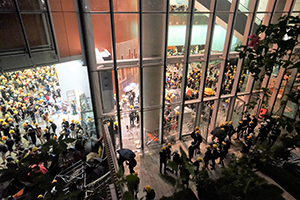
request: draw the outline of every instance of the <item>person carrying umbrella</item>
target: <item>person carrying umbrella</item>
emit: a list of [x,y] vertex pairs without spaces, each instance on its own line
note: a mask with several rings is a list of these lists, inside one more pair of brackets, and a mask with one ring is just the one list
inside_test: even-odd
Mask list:
[[136,171],[134,171],[134,168],[137,164],[137,162],[134,158],[132,159],[128,162],[125,163],[128,165],[131,175],[132,174]]

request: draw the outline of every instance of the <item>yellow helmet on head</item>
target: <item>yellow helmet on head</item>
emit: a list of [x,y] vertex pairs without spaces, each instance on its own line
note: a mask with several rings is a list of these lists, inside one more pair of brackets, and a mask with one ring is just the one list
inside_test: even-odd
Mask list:
[[228,123],[228,121],[226,121],[225,124],[226,126]]
[[12,134],[16,132],[14,130],[10,130],[9,133]]
[[35,152],[39,149],[37,147],[33,147],[32,150],[34,152]]
[[50,119],[49,122],[50,123],[53,121]]
[[232,121],[230,121],[229,124],[232,124]]
[[152,186],[149,185],[145,186],[145,190],[149,191],[150,189],[151,191],[151,187]]
[[199,130],[199,127],[197,126],[196,125],[195,130]]
[[6,126],[7,124],[8,123],[4,122],[3,121],[2,126]]
[[172,144],[170,143],[168,143],[168,147],[172,147]]
[[64,122],[67,120],[63,119],[61,120]]
[[217,148],[218,147],[217,144],[213,144],[213,148]]
[[205,147],[208,149],[211,148],[211,145],[209,145]]
[[38,126],[38,123],[35,123],[35,126]]
[[197,161],[202,162],[203,160],[203,158],[199,157],[198,156]]
[[166,147],[162,147],[162,150],[166,150]]
[[76,120],[72,119],[71,122],[74,122]]

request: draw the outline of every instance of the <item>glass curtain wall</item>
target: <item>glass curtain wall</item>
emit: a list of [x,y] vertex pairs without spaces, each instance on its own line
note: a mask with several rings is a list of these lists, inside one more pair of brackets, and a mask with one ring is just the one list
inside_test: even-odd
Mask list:
[[[213,129],[212,124],[218,125],[226,120],[232,119],[235,126],[241,117],[253,88],[249,84],[249,72],[245,70],[237,70],[236,64],[221,66],[221,56],[225,45],[226,29],[229,17],[232,13],[230,7],[233,1],[228,1],[228,5],[222,6],[218,3],[216,9],[210,1],[196,1],[190,0],[185,3],[174,1],[168,6],[167,1],[155,0],[143,0],[131,1],[113,0],[114,10],[96,11],[105,16],[106,30],[106,40],[95,39],[100,53],[107,50],[111,56],[106,59],[102,58],[98,64],[102,94],[110,93],[102,97],[103,113],[117,114],[116,104],[120,104],[120,114],[123,145],[130,144],[137,148],[144,147],[154,144],[158,144],[178,139],[182,135],[187,135],[192,132],[196,125],[200,126],[202,138],[207,139],[208,131]],[[236,59],[235,47],[248,37],[245,33],[245,25],[252,13],[255,1],[241,1],[237,10],[237,17],[230,46],[229,60]],[[258,13],[251,23],[255,24],[252,30],[254,32],[265,16],[271,13],[267,10],[267,2],[257,6]],[[217,78],[221,69],[226,68],[222,85],[222,99],[215,96],[215,90],[217,86]],[[243,96],[236,98],[232,92],[233,82],[238,77],[239,81],[237,92],[243,92]],[[111,11],[114,16],[114,24],[115,38],[111,37],[110,17]],[[214,109],[218,109],[220,114],[214,119],[210,119]],[[214,25],[213,39],[207,42],[209,32]],[[186,45],[190,45],[189,57],[185,57],[186,53],[185,49]],[[183,122],[182,131],[178,129],[180,118]],[[206,52],[206,44],[211,45],[211,52]],[[214,108],[213,103],[219,100],[219,108]],[[207,74],[202,74],[203,66],[207,66]],[[116,51],[116,57],[114,58],[111,52],[114,47]],[[257,113],[259,108],[252,108],[250,112]],[[216,14],[215,20],[210,20],[211,14]],[[187,69],[187,77],[183,77],[183,71]],[[117,66],[113,66],[113,59],[116,60]],[[192,13],[194,20],[189,20]],[[106,74],[106,78],[102,76],[100,74]],[[210,122],[216,120],[215,124]],[[120,96],[115,96],[116,92]],[[228,116],[230,112],[233,116]]]

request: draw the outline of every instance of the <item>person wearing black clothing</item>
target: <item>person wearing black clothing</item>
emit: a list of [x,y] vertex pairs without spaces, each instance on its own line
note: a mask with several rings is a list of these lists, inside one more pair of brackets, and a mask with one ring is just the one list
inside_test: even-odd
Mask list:
[[[172,153],[173,158],[172,156],[172,160],[176,163],[177,167],[181,165],[182,163],[182,161],[180,155],[178,154],[178,150],[177,149],[173,151],[175,152]],[[177,175],[177,171],[175,171],[176,176]]]
[[275,124],[273,129],[272,130],[270,135],[268,139],[268,144],[266,144],[271,146],[269,147],[273,146],[276,141],[278,137],[281,133],[281,130],[279,129],[277,124]]
[[14,129],[13,135],[12,136],[15,142],[15,146],[18,148],[20,145],[21,137],[19,133],[17,133]]
[[201,153],[200,149],[200,145],[202,142],[203,141],[202,136],[201,136],[199,131],[196,131],[196,135],[195,150],[195,154],[200,154]]
[[248,154],[250,149],[252,145],[252,136],[250,135],[245,139],[245,143],[244,141],[241,153],[243,153]]
[[213,159],[212,158],[211,147],[211,145],[209,145],[205,148],[207,148],[207,152],[206,150],[204,158],[203,161],[204,159],[204,165],[205,163],[204,168],[206,168],[208,169],[209,160]]
[[230,121],[227,126],[228,127],[227,130],[228,128],[228,133],[227,134],[230,141],[231,139],[231,138],[234,133],[234,129],[232,123],[232,121]]
[[56,131],[57,127],[55,123],[51,120],[49,120],[50,124],[50,126],[54,134],[56,134]]
[[243,122],[241,121],[239,121],[239,123],[237,127],[236,134],[237,132],[237,136],[235,140],[239,140],[240,138],[241,136],[242,138],[243,131],[242,126],[243,128]]
[[36,133],[34,129],[33,128],[29,128],[28,130],[28,134],[30,137],[32,142],[36,147]]
[[172,147],[171,143],[168,143],[167,147],[166,148],[167,157],[170,161],[171,157],[171,147]]
[[7,148],[9,152],[9,154],[10,156],[13,151],[14,140],[13,140],[10,138],[9,137],[6,141]]
[[1,164],[4,164],[6,160],[6,156],[5,155],[8,150],[6,146],[7,145],[0,144],[0,152],[3,163]]
[[193,162],[193,164],[196,168],[196,171],[195,169],[194,173],[196,176],[199,171],[200,163],[201,162],[204,160],[200,157],[199,156],[195,162]]
[[269,132],[269,130],[267,128],[267,123],[262,123],[260,128],[259,131],[258,135],[255,140],[256,143],[259,139],[260,140],[260,144],[262,144],[265,140],[266,139]]
[[162,149],[159,153],[160,159],[160,163],[159,170],[161,174],[162,172],[162,165],[164,165],[164,174],[166,174],[167,156],[166,147],[162,147]]
[[44,130],[44,139],[45,137],[48,142],[50,139],[51,134],[50,133],[49,128],[47,125],[46,128]]
[[4,123],[3,121],[2,125],[2,129],[4,136],[11,138],[11,135],[9,133],[10,128],[5,121]]
[[218,148],[217,144],[213,144],[212,157],[211,161],[212,159],[212,165],[211,163],[212,169],[211,167],[212,171],[215,167],[215,160],[219,157],[219,153],[217,148]]
[[186,178],[182,180],[183,187],[185,184],[187,189],[188,187],[189,189],[189,180],[190,172],[183,166],[181,166],[180,169],[180,175],[181,173],[183,178],[184,177]]
[[252,115],[253,127],[255,128],[256,127],[258,123],[258,120],[255,116],[257,115],[253,114]]
[[192,158],[193,158],[195,149],[195,145],[194,142],[191,142],[191,144],[188,148],[188,157],[190,161]]
[[64,119],[63,118],[62,126],[66,126],[64,127],[69,128],[69,126],[70,126],[68,121]]
[[146,193],[146,200],[154,200],[156,195],[155,191],[148,185],[144,188],[144,190]]
[[134,159],[133,159],[128,162],[125,163],[128,165],[131,175],[132,174],[136,171],[134,171],[134,167],[137,165],[137,161]]
[[220,162],[217,164],[221,164],[222,167],[224,167],[224,162],[223,161],[226,156],[228,152],[228,147],[226,145],[228,144],[224,141],[223,141],[220,148]]

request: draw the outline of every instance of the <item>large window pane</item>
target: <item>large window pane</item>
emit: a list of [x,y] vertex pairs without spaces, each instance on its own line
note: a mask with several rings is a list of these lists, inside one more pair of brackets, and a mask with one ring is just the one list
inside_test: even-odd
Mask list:
[[140,116],[140,114],[138,110],[136,109],[129,109],[121,112],[121,124],[122,140],[123,148],[126,148],[134,150],[134,149],[138,149],[141,147],[140,126],[139,128],[140,120],[139,122]]
[[201,101],[200,106],[202,106],[200,116],[200,121],[199,125],[200,133],[203,139],[206,140],[207,140],[209,126],[212,112],[211,106],[210,106],[209,102],[202,102]]
[[229,94],[231,93],[233,85],[235,78],[236,69],[236,65],[235,65],[237,61],[235,60],[230,60],[226,65],[225,67],[224,76],[222,84],[222,88],[221,91],[222,95]]
[[119,100],[121,101],[122,109],[127,110],[132,108],[129,107],[133,107],[133,109],[138,109],[139,107],[139,70],[138,66],[133,68],[128,68],[118,69],[118,81],[119,87],[118,85],[119,93]]
[[227,25],[229,17],[229,14],[219,13],[217,13],[214,30],[213,37],[212,48],[211,48],[212,53],[218,53],[223,52],[226,36]]
[[110,16],[107,14],[94,14],[92,15],[93,29],[95,46],[97,63],[100,63],[106,60],[111,60],[112,58],[111,34],[110,21]]
[[142,45],[143,51],[143,58],[158,57],[163,57],[164,51],[164,43],[165,45],[164,39],[165,41],[166,15],[164,14],[143,14],[143,28],[142,32],[143,36],[142,38],[143,40]]
[[181,93],[182,75],[183,63],[177,63],[175,64],[168,64],[167,66],[166,75],[166,79],[165,92],[166,90],[165,99],[166,103],[176,102],[180,102],[181,100]]
[[187,15],[189,14],[176,14],[170,13],[169,16],[169,22],[168,41],[168,55],[171,56],[177,56],[184,55],[184,48],[186,35],[186,31]]
[[245,13],[241,12],[237,12],[235,22],[233,35],[231,43],[230,51],[235,51],[236,47],[238,47],[242,43],[244,36],[244,32],[245,26],[247,19],[248,16]]
[[18,3],[20,10],[46,10],[45,2],[44,1],[36,0],[22,0],[18,1]]
[[18,19],[17,14],[9,13],[0,13],[0,25],[1,23],[0,33],[1,37],[0,38],[0,52],[14,50],[25,50],[25,44],[20,23]]
[[50,45],[49,31],[47,18],[45,14],[22,14],[22,17],[26,32],[29,43],[31,48],[37,48],[46,47]]
[[215,96],[215,92],[217,88],[218,79],[219,77],[221,64],[221,60],[213,60],[212,62],[211,60],[208,66],[206,79],[205,82],[205,84],[204,97],[208,97]]
[[154,0],[156,1],[150,0],[143,0],[143,4],[142,2],[143,7],[143,11],[151,12],[152,11],[166,11],[166,5],[167,7],[166,0]]
[[242,119],[245,103],[243,100],[237,97],[235,100],[234,108],[233,109],[233,113],[231,119],[231,120],[233,123],[232,125],[235,127],[237,127],[239,123]]
[[245,92],[247,87],[248,81],[249,83],[249,78],[250,74],[248,69],[242,68],[242,72],[241,74],[239,83],[237,92]]
[[134,59],[139,57],[138,52],[138,15],[134,14],[115,14],[114,16],[115,24],[115,28],[116,50],[117,58],[118,60],[127,59]]
[[159,139],[160,129],[156,127],[161,127],[159,126],[160,120],[159,115],[161,112],[161,111],[158,107],[157,109],[149,110],[144,111],[144,142],[145,146],[149,146],[156,145],[159,143]]
[[209,14],[204,14],[194,13],[193,26],[192,31],[191,50],[190,54],[192,55],[195,54],[203,54],[205,49],[206,37],[207,33],[208,21]]
[[199,88],[202,72],[202,63],[198,62],[192,62],[194,63],[190,63],[188,69],[187,81],[186,92],[186,100],[194,99],[198,99],[199,95]]
[[163,128],[163,132],[164,140],[169,141],[173,141],[177,139],[178,139],[178,126],[179,118],[181,111],[181,107],[179,104],[175,103],[166,103],[164,110],[164,116],[163,121],[164,119]]
[[219,126],[220,124],[225,122],[227,116],[230,103],[230,102],[232,98],[227,98],[225,99],[220,99],[219,101],[218,116],[217,114],[216,126]]
[[13,1],[14,0],[0,0],[0,10],[15,10],[15,5]]
[[108,0],[100,0],[102,1],[96,0],[90,0],[90,4],[91,8],[90,6],[91,11],[109,11]]
[[186,135],[191,133],[195,128],[196,115],[197,109],[197,104],[187,104],[189,105],[185,105],[184,109],[183,120],[182,135]]
[[138,11],[138,3],[137,5],[138,1],[136,0],[113,0],[113,3],[114,11],[121,11],[125,12],[128,11],[126,12]]

